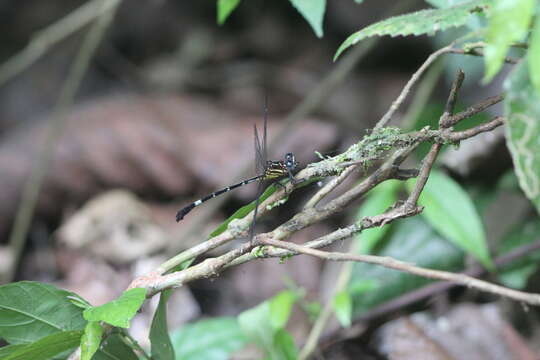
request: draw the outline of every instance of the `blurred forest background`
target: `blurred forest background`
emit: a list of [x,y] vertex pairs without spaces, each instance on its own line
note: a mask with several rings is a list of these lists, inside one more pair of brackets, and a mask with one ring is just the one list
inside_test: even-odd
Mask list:
[[[286,1],[244,0],[221,27],[216,22],[216,1],[150,1],[123,1],[92,58],[63,125],[55,129],[52,146],[46,147],[53,118],[58,115],[57,103],[88,26],[81,28],[56,43],[44,44],[43,54],[13,77],[0,77],[0,226],[1,244],[0,272],[3,282],[34,280],[51,283],[78,293],[96,306],[118,296],[137,275],[144,274],[178,252],[199,243],[228,216],[255,197],[257,185],[247,186],[195,209],[183,222],[174,222],[177,209],[213,191],[254,175],[253,123],[262,124],[264,101],[268,96],[269,159],[281,159],[286,152],[294,152],[301,167],[318,160],[316,153],[335,155],[362,138],[390,106],[412,74],[432,52],[456,37],[460,30],[431,37],[383,37],[368,40],[349,51],[336,62],[332,60],[337,48],[352,32],[386,17],[427,7],[425,1],[370,1],[334,0],[328,3],[324,21],[324,37],[318,38],[303,17]],[[186,322],[206,317],[235,315],[287,288],[303,288],[307,299],[324,301],[333,285],[339,267],[311,257],[298,256],[280,265],[276,260],[256,261],[228,270],[216,280],[200,280],[175,291],[169,303],[169,329],[174,330]],[[534,212],[526,199],[518,191],[501,128],[447,151],[438,161],[467,189],[482,213],[489,241],[500,239]],[[481,87],[482,58],[448,55],[435,64],[418,87],[418,91],[395,116],[392,125],[415,130],[439,118],[457,67],[465,69],[466,79],[460,98],[460,109],[501,91],[500,80]],[[85,1],[7,1],[0,2],[1,64],[23,49],[41,31],[82,5]],[[14,245],[14,221],[22,203],[21,195],[31,174],[47,151],[51,151],[36,206],[24,236]],[[289,219],[318,188],[314,185],[296,191],[287,204],[259,221],[258,232]],[[435,262],[448,261],[447,269],[462,269],[462,254],[448,244],[438,247],[432,241],[430,248],[400,248],[405,253],[429,257]],[[498,328],[500,318],[481,307],[455,308],[462,325],[474,329]],[[300,244],[347,223],[357,215],[360,200],[346,215],[301,231],[291,240]],[[449,297],[486,301],[494,299],[457,290],[448,297],[435,296],[414,305],[413,309],[447,309]],[[419,219],[412,219],[399,230],[428,241],[438,236]],[[294,313],[291,331],[296,339],[305,339],[310,327],[307,314]],[[379,304],[426,282],[399,286],[404,279],[388,278],[396,292],[365,301]],[[364,347],[352,341],[333,350],[333,356],[355,354],[371,358]],[[152,313],[136,317],[131,329],[137,338],[144,338]],[[513,317],[532,317],[521,324],[532,340],[539,333],[532,324],[538,313],[513,312]],[[372,339],[364,324],[350,334],[338,333],[343,337]],[[482,346],[498,343],[498,335],[483,334]],[[382,310],[366,320],[382,320],[388,315]],[[480,324],[478,328],[464,321],[468,317]],[[502,109],[496,105],[488,110],[497,115]],[[502,301],[508,310],[520,305]],[[337,321],[328,332],[337,336]],[[536,234],[537,224],[528,225],[532,234]],[[57,32],[69,31],[69,25],[57,28]],[[323,338],[331,349],[333,341]]]

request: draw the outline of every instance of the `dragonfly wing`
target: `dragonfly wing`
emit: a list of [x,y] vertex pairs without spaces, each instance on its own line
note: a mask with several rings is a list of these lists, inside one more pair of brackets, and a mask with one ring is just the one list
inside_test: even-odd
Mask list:
[[256,174],[260,174],[264,173],[266,165],[265,164],[265,160],[263,152],[263,148],[261,144],[259,135],[256,124],[254,124],[254,130],[255,152],[255,162]]

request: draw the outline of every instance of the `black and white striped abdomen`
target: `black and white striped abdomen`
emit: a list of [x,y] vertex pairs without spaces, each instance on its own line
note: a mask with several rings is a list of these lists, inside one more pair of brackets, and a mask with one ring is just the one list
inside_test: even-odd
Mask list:
[[228,192],[242,186],[246,185],[264,178],[264,175],[259,175],[236,184],[227,187],[220,190],[214,192],[200,199],[193,202],[187,206],[178,211],[176,215],[176,221],[178,222],[184,218],[189,212],[206,201]]

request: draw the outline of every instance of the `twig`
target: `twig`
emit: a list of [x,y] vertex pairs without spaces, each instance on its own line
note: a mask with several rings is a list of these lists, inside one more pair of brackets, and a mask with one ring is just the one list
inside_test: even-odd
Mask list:
[[[325,197],[344,181],[350,174],[356,170],[357,166],[350,166],[343,171],[340,175],[333,179],[322,187],[309,201],[305,204],[304,209],[311,208],[317,204]],[[349,165],[354,165],[353,163]]]
[[440,119],[439,122],[440,127],[443,128],[449,127],[445,123],[449,117],[453,115],[458,93],[463,83],[465,77],[464,72],[460,69],[458,69],[455,80],[452,85],[451,89],[443,114]]
[[336,252],[327,252],[299,245],[289,242],[278,241],[268,238],[260,238],[258,241],[262,244],[276,247],[288,250],[294,252],[308,255],[331,261],[352,261],[380,265],[384,267],[428,278],[448,281],[494,294],[532,305],[540,305],[540,294],[536,294],[528,293],[507,288],[468,276],[464,274],[459,274],[443,271],[424,268],[391,258],[371,255],[359,255],[347,254]]
[[488,98],[485,100],[477,104],[472,106],[465,110],[445,119],[440,124],[441,127],[446,128],[453,126],[464,119],[472,116],[483,111],[492,105],[496,104],[504,99],[504,95],[497,95]]
[[503,125],[505,121],[505,117],[498,116],[488,122],[466,130],[453,132],[443,136],[450,141],[458,141],[476,136],[477,134],[490,131],[494,129],[499,126]]
[[9,242],[14,254],[14,265],[6,275],[7,280],[10,281],[14,274],[18,259],[24,246],[24,242],[36,205],[43,180],[48,170],[51,157],[65,124],[66,114],[73,102],[74,97],[88,66],[90,60],[105,32],[114,17],[115,12],[121,0],[101,0],[101,16],[86,36],[62,88],[59,99],[51,117],[51,123],[42,149],[39,153],[30,175],[23,189],[21,202],[16,215],[14,224],[10,235]]
[[[461,49],[455,48],[450,51],[450,53],[455,54],[466,55],[477,56],[481,57],[485,56],[483,50],[477,49],[479,48]],[[512,57],[505,57],[503,62],[510,64],[516,64],[520,61],[519,60]]]
[[[459,285],[451,282],[438,282],[423,287],[405,294],[385,303],[370,310],[368,314],[360,315],[359,321],[366,321],[382,315],[387,314],[396,310],[412,304],[424,298],[441,293]],[[495,266],[500,269],[502,267],[535,251],[540,250],[540,239],[534,242],[517,248],[506,254],[494,259]],[[478,277],[487,272],[483,266],[476,265],[463,273],[472,277]]]

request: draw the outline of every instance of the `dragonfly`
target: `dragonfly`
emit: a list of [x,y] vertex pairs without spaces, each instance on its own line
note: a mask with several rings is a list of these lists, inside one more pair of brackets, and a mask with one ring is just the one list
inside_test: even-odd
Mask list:
[[[176,221],[179,222],[196,207],[218,196],[245,185],[256,182],[260,184],[268,180],[276,180],[284,177],[288,177],[292,183],[295,183],[293,172],[298,165],[294,154],[290,152],[285,154],[283,160],[267,160],[267,150],[266,146],[267,140],[267,125],[268,115],[267,102],[265,99],[263,132],[262,139],[262,144],[256,124],[254,124],[255,160],[258,175],[247,179],[235,184],[231,185],[207,195],[193,202],[179,210],[176,215]],[[262,193],[262,188],[260,185],[255,205],[254,220],[256,219],[260,196]],[[255,226],[253,222],[252,229]]]

